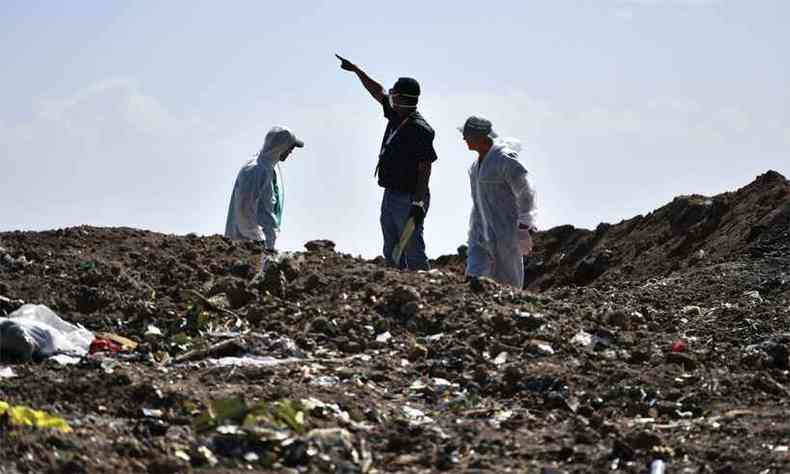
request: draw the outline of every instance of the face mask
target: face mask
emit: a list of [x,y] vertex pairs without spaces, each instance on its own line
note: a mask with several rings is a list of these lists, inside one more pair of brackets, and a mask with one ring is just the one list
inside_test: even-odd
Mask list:
[[409,105],[397,104],[395,101],[395,97],[403,96],[404,97],[417,99],[419,96],[414,95],[394,93],[390,92],[389,96],[388,94],[389,107],[395,109],[397,105],[398,107],[408,109],[416,109],[418,105]]

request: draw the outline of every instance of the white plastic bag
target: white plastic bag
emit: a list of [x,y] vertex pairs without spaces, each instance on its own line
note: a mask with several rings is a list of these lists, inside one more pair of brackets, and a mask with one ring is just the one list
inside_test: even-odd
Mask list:
[[81,356],[86,355],[94,338],[93,334],[86,329],[66,322],[44,305],[36,305],[28,304],[21,307],[6,318],[0,318],[0,353],[1,357],[18,358],[28,360],[34,357],[47,357],[60,353]]

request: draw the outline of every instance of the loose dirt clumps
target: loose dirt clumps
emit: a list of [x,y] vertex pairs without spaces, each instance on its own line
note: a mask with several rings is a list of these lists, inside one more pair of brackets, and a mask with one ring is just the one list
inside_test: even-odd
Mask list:
[[431,272],[407,273],[383,267],[382,259],[364,260],[337,252],[332,241],[309,241],[306,252],[264,256],[259,245],[219,237],[173,236],[126,228],[77,227],[43,232],[0,233],[0,317],[27,303],[45,304],[66,320],[93,330],[125,336],[140,344],[132,352],[97,352],[70,366],[51,361],[0,364],[0,402],[41,410],[68,422],[71,432],[21,426],[8,414],[0,415],[0,472],[305,472],[647,472],[652,461],[665,460],[668,472],[775,473],[790,471],[788,402],[790,395],[790,182],[771,171],[741,190],[712,197],[684,196],[647,215],[588,231],[565,226],[539,233],[527,269],[528,291],[510,289],[484,279],[473,291],[463,277],[463,252],[437,259]]

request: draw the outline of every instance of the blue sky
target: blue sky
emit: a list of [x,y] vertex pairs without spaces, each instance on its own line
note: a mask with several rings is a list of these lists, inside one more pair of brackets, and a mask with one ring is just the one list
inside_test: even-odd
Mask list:
[[376,106],[352,75],[340,71],[332,53],[340,52],[388,87],[402,74],[419,78],[423,89],[421,111],[437,131],[436,145],[439,157],[432,180],[433,201],[425,232],[430,256],[454,251],[465,239],[470,203],[466,169],[473,159],[453,128],[473,113],[489,117],[502,135],[519,137],[525,146],[522,158],[538,191],[538,224],[543,228],[568,223],[585,228],[646,213],[683,193],[714,194],[739,187],[770,168],[790,176],[790,3],[778,0],[626,0],[475,2],[399,2],[397,6],[364,2],[97,2],[27,2],[6,0],[0,4],[0,54],[5,59],[0,100],[0,167],[7,172],[0,182],[0,230],[53,228],[83,224],[139,227],[169,233],[222,233],[233,179],[242,163],[260,147],[264,134],[273,125],[288,125],[308,144],[285,163],[286,215],[279,246],[293,251],[312,238],[331,238],[341,250],[373,257],[382,246],[377,215],[381,194],[371,175],[385,124]]

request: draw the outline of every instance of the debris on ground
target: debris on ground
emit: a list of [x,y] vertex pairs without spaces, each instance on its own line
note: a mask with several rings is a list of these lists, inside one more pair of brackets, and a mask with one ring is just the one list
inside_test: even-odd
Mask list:
[[0,466],[10,472],[498,472],[533,473],[789,472],[790,328],[790,182],[770,171],[740,190],[711,197],[682,196],[651,213],[591,231],[562,226],[535,234],[535,254],[526,261],[527,291],[504,287],[489,279],[466,282],[464,252],[436,259],[431,272],[405,272],[386,267],[382,260],[349,256],[329,241],[309,241],[304,252],[268,255],[262,272],[260,245],[213,236],[174,236],[127,228],[76,227],[42,232],[0,233],[0,317],[7,322],[27,303],[43,304],[65,323],[86,331],[82,353],[57,354],[0,364]]

